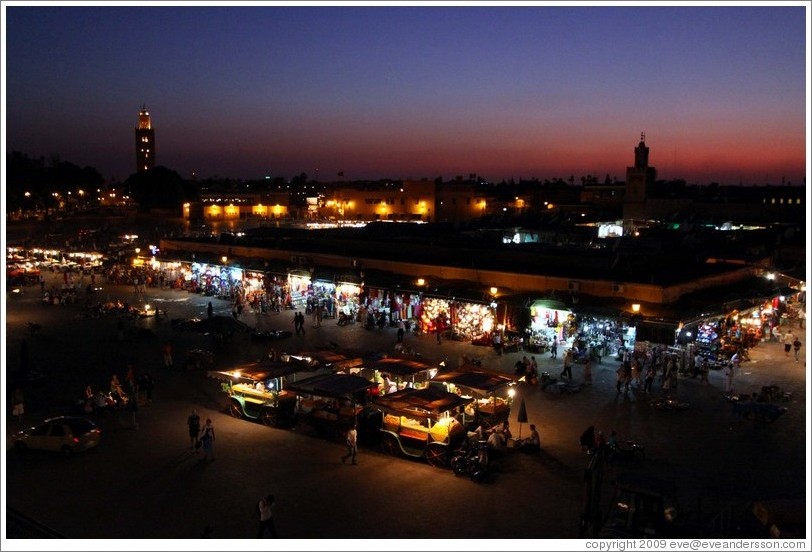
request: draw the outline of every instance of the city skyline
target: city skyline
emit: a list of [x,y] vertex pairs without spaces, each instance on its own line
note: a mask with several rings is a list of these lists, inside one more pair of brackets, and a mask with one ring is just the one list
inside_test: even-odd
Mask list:
[[264,175],[290,177],[303,173],[320,180],[399,179],[448,178],[475,173],[491,181],[592,176],[624,179],[642,131],[651,150],[650,162],[662,179],[683,179],[692,184],[803,184],[809,169],[808,5],[800,2],[782,6],[680,6],[602,7],[535,3],[507,6],[271,6],[39,6],[10,2],[3,5],[5,68],[3,121],[6,152],[19,151],[34,157],[55,155],[80,165],[96,166],[105,178],[123,179],[135,172],[133,137],[142,103],[151,113],[158,155],[155,162],[186,176],[258,179]]

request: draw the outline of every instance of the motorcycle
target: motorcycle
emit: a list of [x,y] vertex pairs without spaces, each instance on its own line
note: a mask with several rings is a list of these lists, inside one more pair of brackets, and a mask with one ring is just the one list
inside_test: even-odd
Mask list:
[[605,456],[606,461],[610,463],[616,460],[625,460],[646,459],[646,453],[645,447],[631,440],[623,440],[612,443],[608,443],[606,447]]
[[465,444],[456,451],[450,462],[452,470],[456,476],[463,476],[467,475],[472,481],[479,483],[484,482],[489,475],[489,459],[486,441],[477,441],[473,443]]

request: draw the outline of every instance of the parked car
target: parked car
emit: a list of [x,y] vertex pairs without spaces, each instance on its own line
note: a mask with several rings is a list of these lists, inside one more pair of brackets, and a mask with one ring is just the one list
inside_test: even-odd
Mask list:
[[101,431],[95,423],[83,417],[71,416],[61,416],[48,419],[36,426],[19,432],[14,436],[14,446],[20,451],[31,450],[42,450],[59,452],[66,456],[71,456],[76,452],[86,450],[99,444]]

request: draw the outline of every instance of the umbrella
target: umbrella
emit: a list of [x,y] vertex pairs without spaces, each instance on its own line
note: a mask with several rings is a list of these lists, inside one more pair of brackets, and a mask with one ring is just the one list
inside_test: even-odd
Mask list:
[[519,408],[518,415],[518,420],[520,429],[519,432],[519,439],[521,439],[521,434],[522,426],[521,424],[528,422],[526,407],[524,398],[522,398]]

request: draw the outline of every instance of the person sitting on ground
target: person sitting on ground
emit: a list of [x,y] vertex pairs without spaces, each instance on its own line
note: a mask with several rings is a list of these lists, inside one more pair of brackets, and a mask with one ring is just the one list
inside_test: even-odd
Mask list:
[[487,441],[487,447],[492,450],[503,450],[507,444],[507,440],[504,433],[495,429],[490,432]]
[[530,424],[531,433],[529,437],[525,439],[520,440],[518,443],[519,450],[523,452],[535,452],[540,450],[540,437],[535,425],[536,424]]

